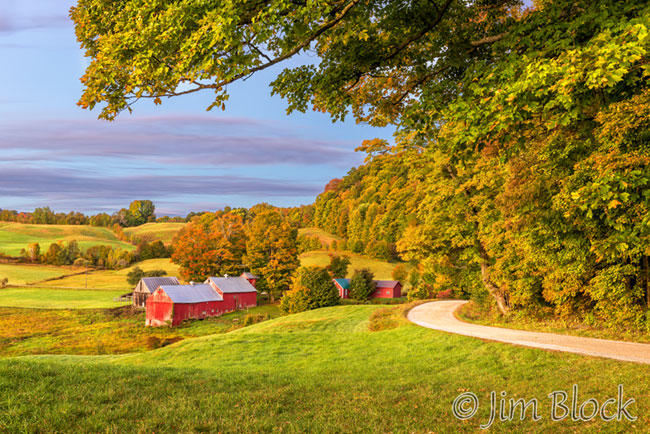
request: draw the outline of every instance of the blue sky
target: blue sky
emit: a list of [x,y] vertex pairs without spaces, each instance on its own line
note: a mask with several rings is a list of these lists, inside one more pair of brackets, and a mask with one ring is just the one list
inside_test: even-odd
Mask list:
[[0,142],[0,209],[32,210],[36,207],[49,206],[56,211],[113,212],[135,199],[152,199],[160,215],[183,215],[190,211],[219,209],[226,205],[249,206],[261,202],[290,206],[311,203],[330,178],[343,176],[350,168],[361,163],[364,157],[353,151],[363,140],[377,137],[390,138],[392,130],[359,125],[351,119],[344,123],[333,124],[328,116],[318,113],[286,115],[284,100],[271,96],[268,83],[280,69],[265,72],[229,87],[230,100],[225,110],[204,111],[211,101],[209,92],[164,100],[162,106],[154,106],[149,102],[138,103],[132,115],[124,113],[113,123],[97,120],[98,111],[81,110],[76,104],[82,90],[79,80],[87,63],[76,41],[68,10],[75,2],[67,0],[0,0]]

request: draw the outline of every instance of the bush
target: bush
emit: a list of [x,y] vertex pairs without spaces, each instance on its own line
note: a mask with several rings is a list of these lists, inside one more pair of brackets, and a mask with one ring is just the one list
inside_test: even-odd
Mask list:
[[350,282],[349,295],[350,298],[356,300],[368,300],[372,294],[376,290],[376,286],[373,280],[375,275],[367,268],[364,268],[359,270],[355,270]]
[[243,322],[243,326],[247,326],[262,322],[270,319],[270,315],[266,314],[248,314],[244,317]]
[[409,301],[418,300],[423,300],[432,298],[431,287],[427,284],[419,284],[419,285],[412,287],[409,291],[407,296]]
[[334,255],[330,253],[329,256],[330,260],[330,264],[327,268],[332,278],[345,278],[349,266],[351,262],[349,256],[345,255]]
[[0,279],[0,288],[5,288],[7,286],[8,282],[8,278],[5,277],[5,278]]
[[436,299],[444,299],[451,298],[453,292],[452,289],[446,289],[448,290],[444,290],[437,292],[436,297]]
[[301,312],[309,310],[309,289],[300,285],[296,285],[294,288],[287,292],[285,294],[282,298],[279,306],[280,310],[283,314],[289,314]]
[[313,266],[311,267],[303,267],[299,269],[294,279],[293,289],[286,294],[281,301],[280,308],[283,313],[295,313],[317,308],[335,305],[339,303],[339,295],[337,290],[327,269],[321,267]]
[[398,264],[393,270],[391,275],[393,280],[403,283],[406,281],[408,274],[406,269],[404,265],[402,264]]

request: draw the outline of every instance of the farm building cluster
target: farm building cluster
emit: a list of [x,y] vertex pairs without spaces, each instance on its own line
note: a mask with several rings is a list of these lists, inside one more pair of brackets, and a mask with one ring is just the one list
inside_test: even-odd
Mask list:
[[187,285],[181,285],[176,277],[149,277],[141,279],[133,293],[133,306],[146,308],[146,326],[177,325],[188,319],[200,319],[216,316],[236,310],[257,306],[257,291],[255,287],[257,277],[249,272],[237,277],[210,277],[202,284],[191,282]]
[[[141,279],[133,292],[133,305],[137,307],[146,309],[146,326],[152,326],[177,325],[188,319],[203,319],[209,317],[217,316],[236,310],[257,306],[257,292],[256,285],[258,277],[251,273],[245,271],[241,276],[233,277],[210,277],[202,284],[191,282],[186,285],[181,284],[176,277],[146,277]],[[371,294],[371,298],[400,298],[402,287],[401,282],[389,280],[374,280],[376,290]],[[350,279],[332,279],[341,298],[349,298]]]

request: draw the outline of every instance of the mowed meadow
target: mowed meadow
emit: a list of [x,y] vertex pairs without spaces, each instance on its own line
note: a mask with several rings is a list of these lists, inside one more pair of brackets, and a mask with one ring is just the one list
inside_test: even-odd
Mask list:
[[[495,422],[489,432],[558,432],[634,432],[650,425],[650,386],[646,380],[650,366],[524,348],[443,333],[412,325],[403,318],[405,307],[339,306],[285,316],[223,334],[189,339],[146,353],[117,356],[40,356],[0,360],[0,424],[6,432],[108,433],[192,433],[209,432],[232,433],[342,433],[466,433],[479,431],[479,424],[488,422],[489,391],[505,392],[509,398],[538,398],[540,421]],[[635,397],[637,402],[628,408],[638,421],[551,422],[548,394],[556,390],[571,390],[572,384],[578,384],[581,402],[592,397],[601,401],[616,396],[618,384],[624,384],[625,399]],[[466,390],[476,393],[482,403],[475,418],[462,422],[454,417],[450,408],[455,397]],[[379,332],[369,330],[379,320]]]
[[113,231],[107,228],[84,225],[54,225],[26,224],[7,222],[0,222],[0,252],[10,256],[19,256],[22,249],[27,247],[31,243],[40,243],[41,253],[46,251],[50,244],[60,241],[68,242],[76,239],[81,249],[97,245],[106,245],[127,250],[135,250],[135,245],[119,240]]

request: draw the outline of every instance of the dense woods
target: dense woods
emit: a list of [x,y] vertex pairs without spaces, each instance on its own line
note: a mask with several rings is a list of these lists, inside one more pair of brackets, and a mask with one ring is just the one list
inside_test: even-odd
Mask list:
[[317,61],[283,69],[272,84],[272,91],[287,99],[288,111],[313,109],[330,114],[335,121],[349,117],[374,125],[396,125],[394,144],[370,139],[360,149],[369,155],[366,163],[339,180],[333,180],[308,212],[293,215],[298,219],[312,218],[316,225],[344,237],[344,249],[385,258],[400,257],[420,265],[413,279],[431,286],[422,291],[450,291],[496,307],[500,311],[552,309],[558,315],[578,315],[587,322],[650,328],[650,208],[649,84],[650,8],[646,1],[538,0],[526,9],[518,0],[401,2],[357,1],[290,3],[177,3],[173,8],[159,2],[126,2],[118,8],[107,8],[100,0],[80,0],[72,12],[79,40],[92,60],[83,79],[85,88],[79,104],[88,109],[102,103],[101,118],[112,119],[143,97],[162,103],[163,98],[205,90],[213,92],[213,106],[225,108],[227,85],[308,51]]

